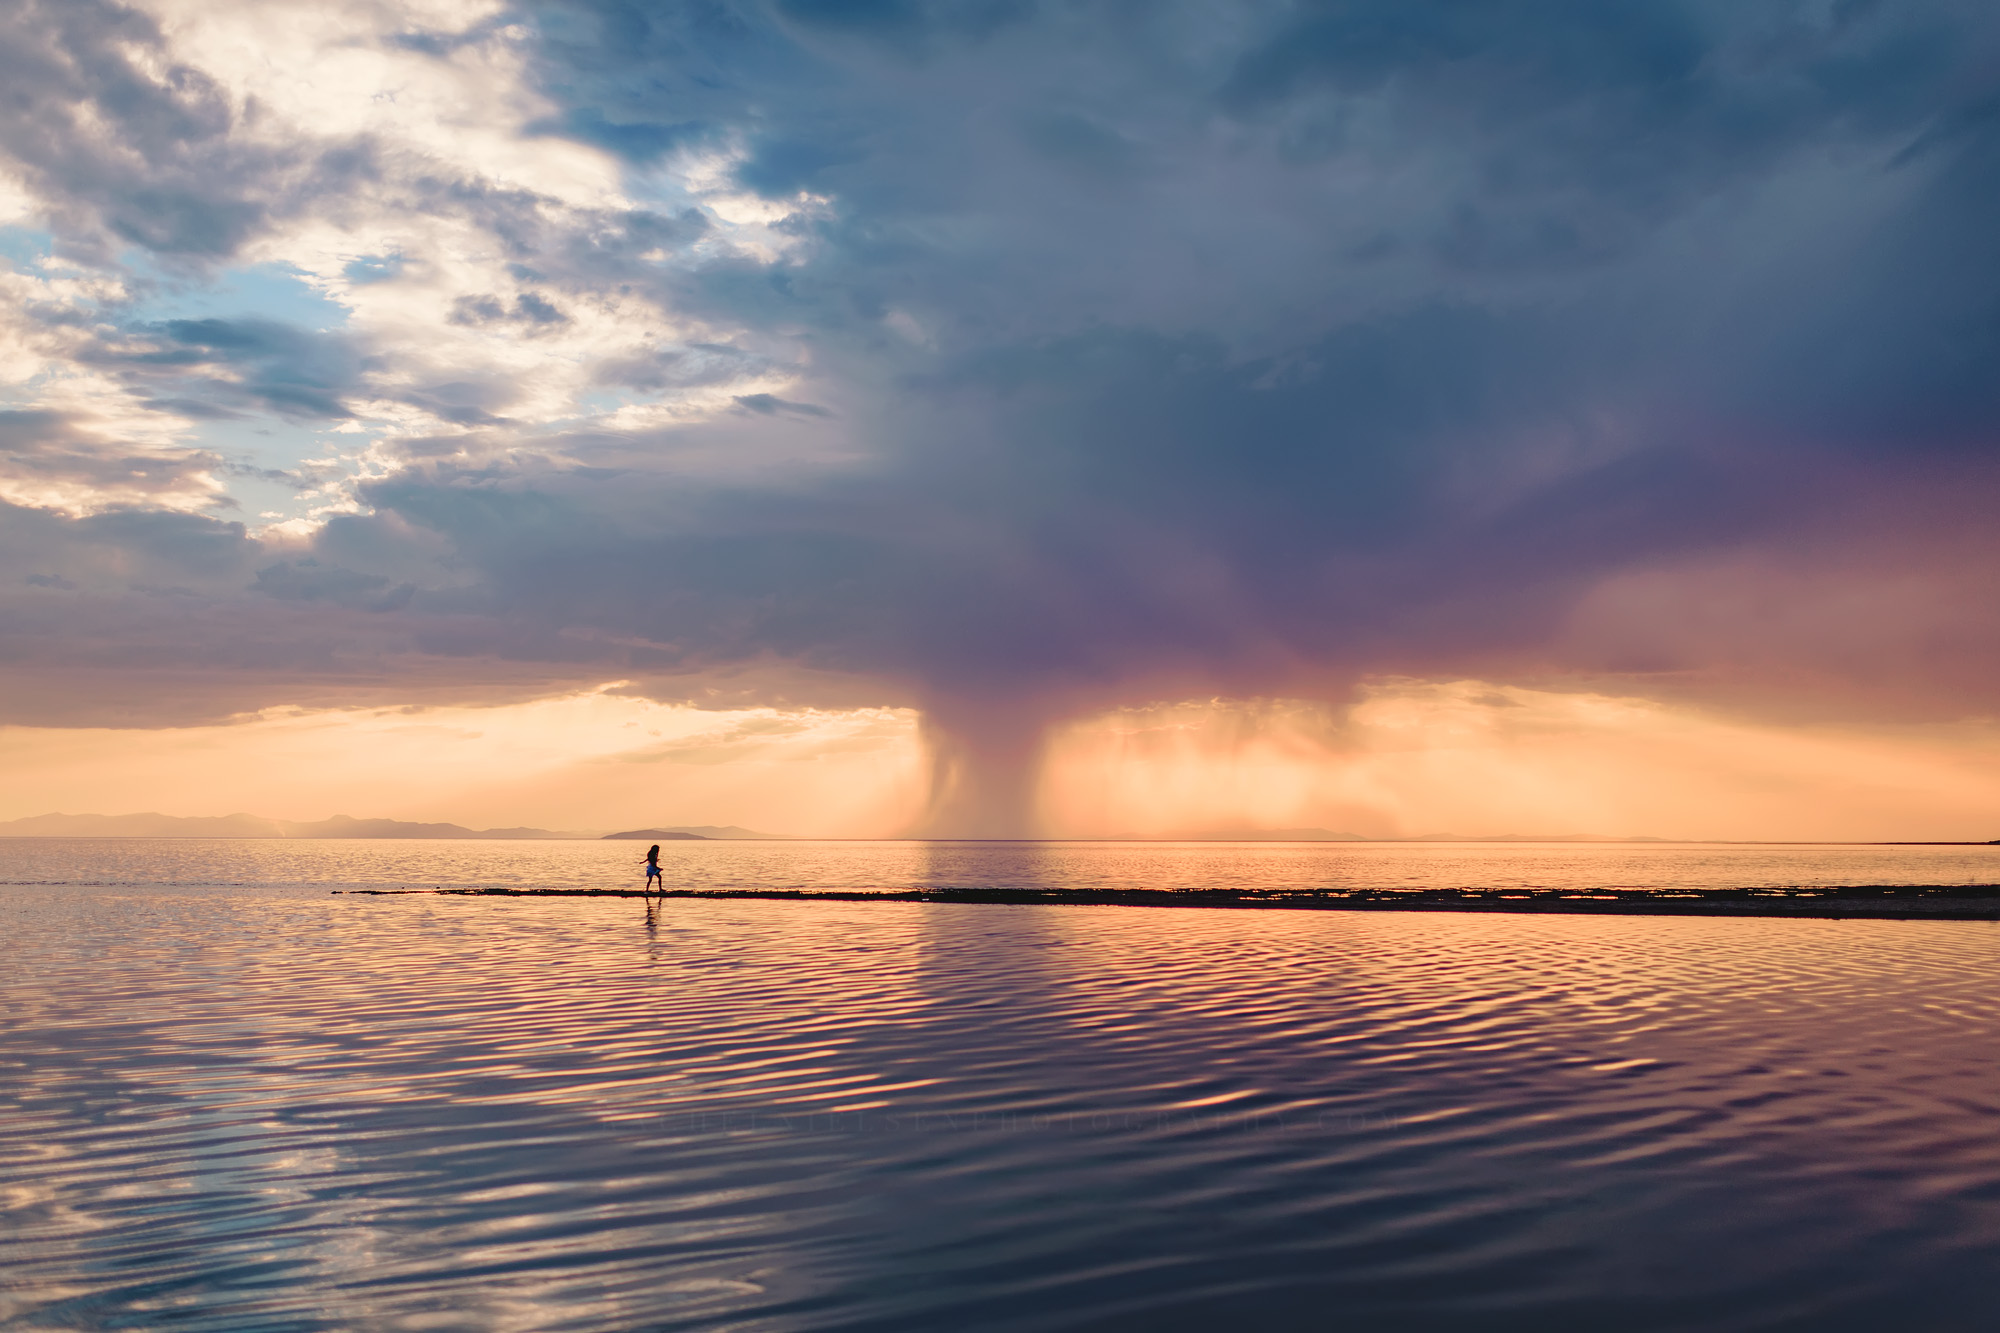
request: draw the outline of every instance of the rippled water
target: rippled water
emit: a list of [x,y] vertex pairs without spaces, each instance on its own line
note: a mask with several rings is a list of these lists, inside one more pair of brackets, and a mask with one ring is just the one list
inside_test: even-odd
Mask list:
[[[1621,844],[1276,844],[1049,842],[743,842],[662,843],[662,862],[670,885],[693,889],[1134,888],[1175,889],[1608,888],[1690,889],[1875,884],[2000,884],[2000,846]],[[0,839],[0,885],[45,883],[213,886],[637,888],[643,881],[644,842],[568,841],[107,839]]]
[[[0,1327],[14,1329],[1005,1329],[1020,1328],[1989,1329],[2000,1275],[2000,1075],[1993,1066],[2000,926],[1966,923],[1132,910],[1084,907],[680,900],[650,917],[637,900],[331,897],[322,882],[221,887],[246,864],[186,865],[188,888],[31,883],[11,847],[0,895]],[[523,864],[513,845],[450,844],[430,854],[490,868]],[[322,854],[345,875],[394,847]],[[128,871],[165,851],[114,848]]]

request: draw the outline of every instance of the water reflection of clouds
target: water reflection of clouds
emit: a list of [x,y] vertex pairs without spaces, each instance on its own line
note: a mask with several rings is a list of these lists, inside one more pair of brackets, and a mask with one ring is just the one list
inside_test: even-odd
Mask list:
[[[649,936],[633,899],[341,898],[287,891],[17,886],[0,1060],[18,1072],[0,1139],[17,1219],[11,1318],[51,1319],[72,1305],[227,1321],[382,1327],[448,1308],[467,1328],[790,1320],[786,1311],[943,1327],[992,1302],[1033,1314],[1052,1283],[1073,1311],[1184,1308],[1227,1271],[1265,1283],[1385,1283],[1417,1253],[1436,1271],[1429,1295],[1490,1281],[1534,1309],[1565,1291],[1621,1291],[1636,1260],[1754,1313],[1805,1298],[1733,1248],[1783,1230],[1794,1274],[1870,1260],[1807,1304],[1923,1273],[1945,1207],[1961,1254],[2000,1253],[2000,1221],[1980,1201],[2000,1178],[1981,1132],[1992,1080],[1980,1056],[1993,974],[1985,927],[1965,924],[1499,917],[669,899]],[[969,849],[898,846],[895,874],[964,878]],[[1046,874],[1080,854],[1063,848],[1002,855],[994,879]]]

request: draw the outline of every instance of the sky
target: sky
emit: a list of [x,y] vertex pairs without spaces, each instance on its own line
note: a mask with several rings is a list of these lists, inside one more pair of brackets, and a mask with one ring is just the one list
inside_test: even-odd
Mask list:
[[2000,10],[1974,0],[1234,0],[569,0],[563,3],[11,0],[0,13],[0,819],[60,810],[384,816],[573,828],[716,822],[819,835],[1098,836],[1317,826],[1386,837],[1446,831],[1768,838],[2000,838],[2000,89]]

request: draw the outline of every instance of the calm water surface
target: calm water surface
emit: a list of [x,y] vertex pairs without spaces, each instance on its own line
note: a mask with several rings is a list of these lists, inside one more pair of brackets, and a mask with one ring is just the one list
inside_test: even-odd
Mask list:
[[[1121,888],[1696,888],[1816,885],[2000,883],[2000,846],[1597,844],[1275,844],[1047,842],[744,842],[662,843],[662,862],[671,885],[698,889]],[[0,884],[148,884],[191,887],[482,887],[639,888],[646,843],[590,841],[103,839],[0,839]]]
[[[1968,923],[1257,912],[679,900],[651,918],[637,900],[333,897],[329,885],[603,876],[644,852],[630,844],[34,843],[0,847],[0,1329],[1214,1329],[1990,1329],[2000,1274],[2000,1075],[1994,1067],[2000,926]],[[1020,883],[1027,873],[1160,887],[1230,876],[1444,875],[1472,884],[1704,873],[1677,849],[1417,848],[1368,861],[1311,848],[1009,848],[763,844],[687,853],[682,871],[745,883]],[[1813,878],[1853,852],[1798,848],[1773,883],[1939,881],[1993,875],[1983,849],[1867,849],[1881,876]]]

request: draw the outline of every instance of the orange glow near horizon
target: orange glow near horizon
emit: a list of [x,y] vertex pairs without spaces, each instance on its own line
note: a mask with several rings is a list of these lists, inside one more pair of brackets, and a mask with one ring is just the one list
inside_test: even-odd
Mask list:
[[[1459,834],[1588,834],[1765,840],[1979,839],[2000,836],[2000,729],[1983,721],[1931,727],[1813,728],[1764,726],[1645,700],[1461,682],[1378,682],[1349,710],[1295,700],[1201,701],[1121,710],[1064,724],[1051,733],[1039,795],[1043,830],[1051,836],[1170,836],[1313,827],[1377,837]],[[607,687],[508,707],[327,711],[274,710],[228,725],[162,731],[0,728],[0,819],[47,813],[249,814],[310,821],[334,814],[596,831],[664,824],[733,824],[801,836],[896,837],[918,823],[928,798],[928,770],[916,714],[903,709],[710,712],[627,697]]]
[[1049,832],[1142,835],[1313,827],[1368,836],[1563,834],[1757,840],[1982,840],[2000,835],[2000,731],[1990,723],[1873,729],[1759,726],[1641,699],[1536,691],[1480,682],[1379,682],[1350,710],[1293,700],[1213,701],[1123,710],[1066,726],[1050,742],[1041,806]]
[[705,711],[618,695],[606,688],[508,706],[320,711],[274,710],[228,725],[162,731],[0,728],[0,810],[7,818],[51,812],[217,815],[241,812],[282,819],[317,820],[333,814],[453,822],[473,827],[533,826],[559,830],[607,830],[666,824],[740,824],[765,831],[848,836],[882,834],[899,828],[924,801],[927,772],[913,714],[893,710]]

